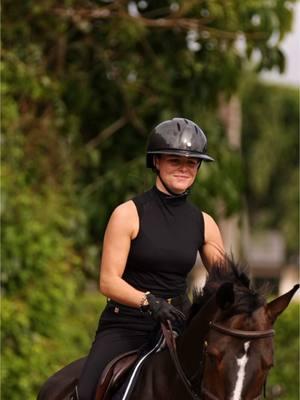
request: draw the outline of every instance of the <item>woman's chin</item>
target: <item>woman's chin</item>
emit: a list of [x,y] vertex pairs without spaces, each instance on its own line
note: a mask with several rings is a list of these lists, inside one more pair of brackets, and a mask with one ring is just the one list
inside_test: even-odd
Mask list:
[[190,186],[191,185],[183,184],[178,184],[173,186],[172,191],[177,194],[180,194],[186,191]]

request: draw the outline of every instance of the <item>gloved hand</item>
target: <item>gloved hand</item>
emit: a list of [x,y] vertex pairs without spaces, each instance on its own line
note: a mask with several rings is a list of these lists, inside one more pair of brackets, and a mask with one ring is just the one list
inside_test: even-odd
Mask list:
[[172,305],[170,304],[165,300],[161,298],[158,298],[151,293],[146,296],[149,306],[149,310],[153,318],[158,321],[162,322],[166,322],[167,320],[174,321],[183,321],[185,318],[184,314]]

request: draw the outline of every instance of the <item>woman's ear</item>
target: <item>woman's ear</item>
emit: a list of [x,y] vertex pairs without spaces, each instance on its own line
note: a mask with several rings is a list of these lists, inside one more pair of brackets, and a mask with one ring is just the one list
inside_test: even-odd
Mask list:
[[154,155],[153,158],[153,163],[156,170],[159,171],[159,165],[160,157],[158,155]]

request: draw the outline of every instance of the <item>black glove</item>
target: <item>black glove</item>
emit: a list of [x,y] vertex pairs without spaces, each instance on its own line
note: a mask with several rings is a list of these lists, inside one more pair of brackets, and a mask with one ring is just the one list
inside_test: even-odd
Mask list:
[[164,299],[155,297],[154,295],[150,293],[146,297],[148,301],[149,307],[149,311],[154,319],[159,321],[162,322],[166,322],[167,320],[174,321],[183,321],[185,318],[184,314],[172,305],[170,304],[165,300]]

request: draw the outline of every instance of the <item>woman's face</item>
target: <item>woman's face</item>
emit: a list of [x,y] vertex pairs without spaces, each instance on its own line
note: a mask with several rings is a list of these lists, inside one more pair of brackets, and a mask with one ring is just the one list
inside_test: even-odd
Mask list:
[[[159,174],[167,186],[175,193],[179,194],[183,192],[189,188],[193,184],[197,174],[199,164],[199,160],[195,158],[164,154],[165,155],[156,156],[154,160],[155,166],[159,170]],[[166,191],[160,180],[157,176],[157,188],[164,192]]]

